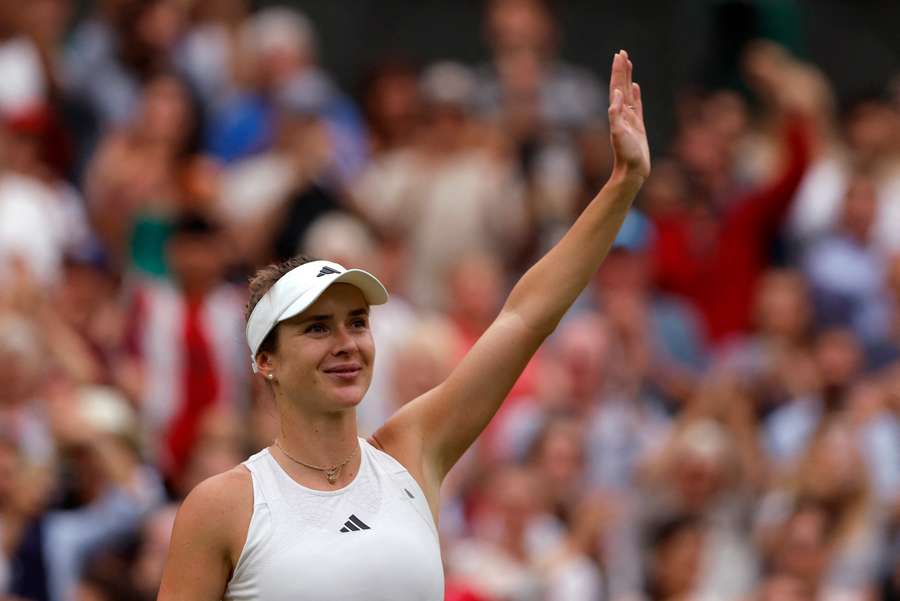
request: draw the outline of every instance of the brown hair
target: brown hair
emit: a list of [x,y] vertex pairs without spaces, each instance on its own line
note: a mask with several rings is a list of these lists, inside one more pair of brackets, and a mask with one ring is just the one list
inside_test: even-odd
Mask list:
[[[299,255],[280,263],[268,265],[258,270],[250,279],[248,284],[249,296],[245,309],[245,319],[249,320],[250,315],[257,304],[279,279],[295,268],[299,266],[319,259],[303,255]],[[277,347],[277,333],[278,329],[276,325],[263,341],[257,351],[274,352]]]

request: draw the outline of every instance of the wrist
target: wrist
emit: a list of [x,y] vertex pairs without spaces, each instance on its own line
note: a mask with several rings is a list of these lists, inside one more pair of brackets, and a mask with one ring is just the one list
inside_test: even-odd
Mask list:
[[649,175],[644,173],[640,170],[626,165],[616,164],[613,169],[609,181],[613,185],[626,188],[633,188],[635,193],[643,184]]

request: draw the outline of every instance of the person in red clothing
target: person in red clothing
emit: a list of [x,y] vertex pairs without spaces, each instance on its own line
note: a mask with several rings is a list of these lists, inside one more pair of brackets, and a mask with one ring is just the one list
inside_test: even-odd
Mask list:
[[177,481],[193,452],[204,416],[213,409],[244,406],[248,401],[249,387],[245,368],[246,360],[242,342],[244,292],[226,281],[227,243],[219,225],[201,213],[185,212],[174,219],[171,236],[167,242],[167,257],[172,276],[168,281],[141,281],[135,286],[129,336],[129,347],[143,375],[140,405],[143,416],[160,441],[159,456],[168,479]]
[[[676,143],[688,175],[696,185],[691,203],[652,214],[656,232],[652,252],[656,282],[661,288],[691,300],[704,319],[709,340],[716,345],[750,327],[752,305],[758,279],[767,265],[770,243],[780,228],[809,163],[813,134],[810,120],[793,93],[789,95],[773,90],[768,95],[774,102],[783,141],[780,169],[771,181],[748,191],[728,194],[727,190],[734,187],[730,173],[728,135],[708,115],[696,118],[682,128]],[[781,82],[773,77],[771,87],[791,85]],[[762,88],[769,84],[760,82]]]

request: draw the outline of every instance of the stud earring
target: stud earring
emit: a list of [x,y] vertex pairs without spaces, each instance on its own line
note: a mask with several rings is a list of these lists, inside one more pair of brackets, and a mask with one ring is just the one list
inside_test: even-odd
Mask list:
[[268,373],[266,376],[268,380],[272,381],[273,379],[274,381],[274,374],[272,373]]

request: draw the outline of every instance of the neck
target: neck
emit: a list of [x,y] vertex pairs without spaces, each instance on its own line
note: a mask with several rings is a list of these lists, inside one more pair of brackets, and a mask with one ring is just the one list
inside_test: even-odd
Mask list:
[[[358,447],[358,434],[355,408],[333,413],[321,413],[303,412],[291,407],[281,410],[279,441],[284,450],[296,459],[317,466],[328,467],[342,463]],[[354,464],[355,460],[349,463]]]

